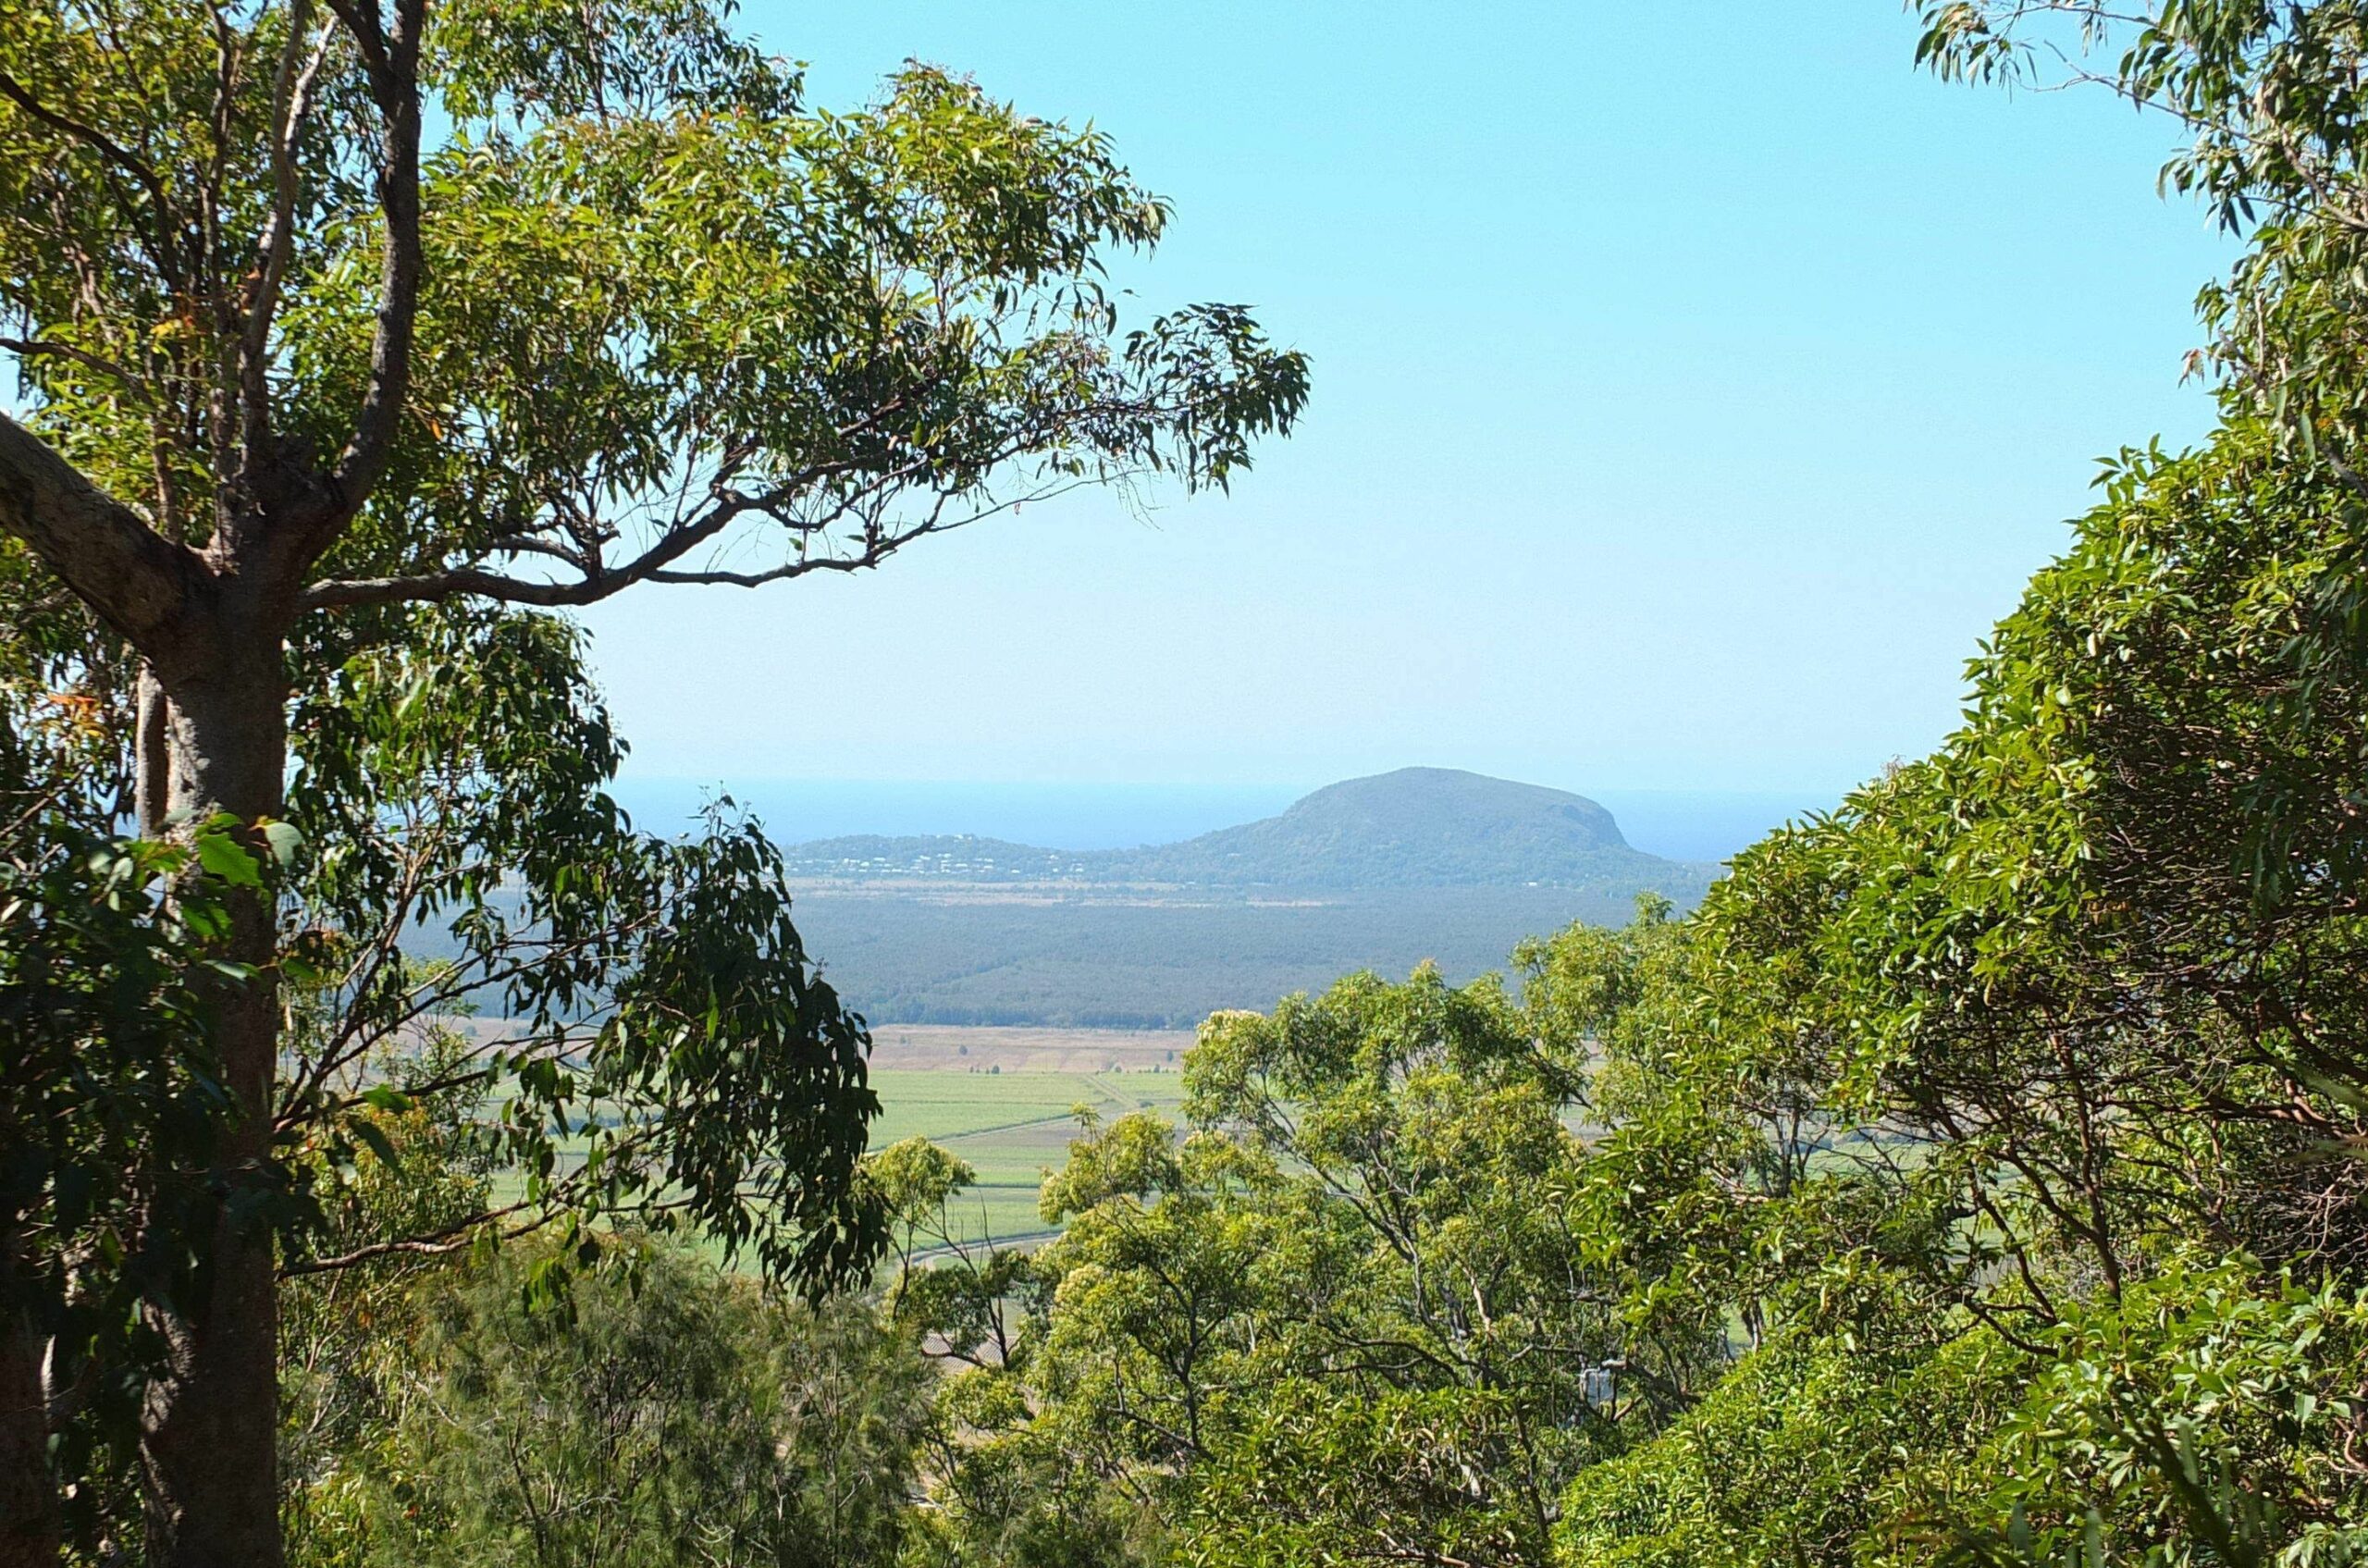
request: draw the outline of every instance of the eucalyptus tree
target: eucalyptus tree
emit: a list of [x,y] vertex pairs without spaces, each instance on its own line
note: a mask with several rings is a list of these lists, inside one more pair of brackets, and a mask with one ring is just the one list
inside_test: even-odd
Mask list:
[[[451,651],[500,662],[501,638],[543,642],[511,669],[569,660],[522,610],[581,607],[648,584],[751,586],[875,567],[906,546],[1068,487],[1161,474],[1221,486],[1301,408],[1306,370],[1236,306],[1200,305],[1122,329],[1104,268],[1110,253],[1152,245],[1167,216],[1093,134],[1025,117],[955,77],[915,68],[858,113],[806,109],[798,73],[734,35],[718,5],[660,0],[594,11],[470,0],[9,0],[0,11],[0,320],[23,383],[18,417],[0,416],[0,536],[92,612],[113,639],[91,683],[136,705],[132,794],[148,834],[228,818],[256,849],[287,849],[292,760],[314,782],[311,865],[343,875],[334,829],[368,817],[363,769],[314,746],[344,679],[401,681],[368,744],[394,747]],[[554,830],[534,836],[532,794],[475,788],[527,743],[490,726],[538,722],[531,703],[485,716],[471,789],[510,839],[426,900],[485,930],[487,885],[522,880],[548,920],[593,883],[587,922],[615,932],[645,893],[696,919],[699,939],[613,950],[648,1006],[620,1006],[585,1056],[543,1055],[518,1080],[551,1105],[569,1102],[568,1059],[667,1101],[734,1097],[750,1073],[764,1090],[665,1166],[696,1206],[755,1241],[742,1179],[758,1169],[781,1223],[820,1228],[813,1245],[773,1235],[768,1262],[817,1278],[856,1260],[855,1138],[818,1131],[817,1117],[862,1107],[859,1030],[811,978],[751,841],[709,840],[721,860],[690,867],[613,838],[629,873],[571,880],[570,830],[601,839],[618,821],[598,789],[603,723]],[[209,1043],[232,1105],[201,1294],[159,1312],[166,1355],[142,1417],[151,1556],[168,1563],[277,1562],[272,1215],[284,1110],[320,1091],[318,1073],[281,1082],[295,994],[319,979],[261,881],[229,896]],[[546,1020],[619,978],[612,967],[567,969],[564,933],[530,1001]],[[739,997],[694,1006],[715,959],[738,965]]]

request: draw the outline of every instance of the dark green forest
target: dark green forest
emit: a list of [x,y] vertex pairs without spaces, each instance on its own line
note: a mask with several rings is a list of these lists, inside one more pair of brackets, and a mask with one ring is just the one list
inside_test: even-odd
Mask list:
[[[38,3],[0,8],[0,283],[27,403],[0,438],[0,1563],[1220,1565],[2324,1565],[2368,1556],[2368,12],[2352,4],[1930,0],[1919,64],[1979,86],[2088,85],[2172,113],[2192,137],[2164,182],[2225,223],[2241,256],[2201,298],[2218,426],[2189,451],[2133,444],[1969,666],[1964,722],[1939,747],[1738,856],[1699,904],[1538,935],[1479,980],[1363,973],[1202,1024],[1178,1117],[1086,1118],[1041,1199],[1058,1238],[1030,1252],[955,1240],[946,1215],[973,1173],[921,1139],[869,1151],[868,1035],[795,923],[783,852],[726,812],[681,839],[637,833],[608,795],[622,752],[566,610],[631,587],[863,567],[1021,494],[1152,472],[1222,486],[1298,419],[1309,369],[1234,306],[1193,306],[1123,328],[1103,258],[1153,243],[1168,216],[1092,132],[1024,117],[960,80],[916,68],[869,108],[832,114],[703,6],[206,8]],[[698,567],[697,547],[742,527],[781,567]],[[452,936],[435,960],[405,950],[423,921]],[[462,1027],[489,995],[515,1032]]]
[[1030,905],[808,890],[796,899],[799,921],[832,983],[873,1022],[1190,1029],[1218,1009],[1264,1006],[1296,990],[1321,989],[1348,969],[1368,966],[1400,973],[1428,958],[1455,979],[1467,980],[1500,967],[1512,940],[1579,919],[1619,924],[1634,899],[1594,890],[1427,887],[1255,901],[1223,897],[1067,898]]

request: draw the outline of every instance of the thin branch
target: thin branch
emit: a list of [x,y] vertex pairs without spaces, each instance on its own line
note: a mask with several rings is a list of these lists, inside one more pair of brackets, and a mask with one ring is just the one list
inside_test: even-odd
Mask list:
[[311,0],[292,0],[288,32],[275,82],[269,136],[269,155],[274,186],[274,204],[244,292],[240,377],[250,465],[255,466],[268,443],[271,420],[266,372],[269,337],[287,266],[292,253],[295,207],[299,191],[293,152],[309,108],[310,90],[325,59],[331,32],[325,27],[308,59],[300,64],[301,48],[310,16]]
[[364,504],[390,460],[410,384],[414,331],[423,271],[420,157],[423,114],[416,68],[425,24],[426,0],[397,0],[397,23],[391,39],[380,29],[374,6],[367,16],[349,0],[328,0],[361,51],[373,95],[383,119],[376,194],[386,228],[382,249],[382,272],[368,378],[352,433],[330,474],[327,505],[297,534],[293,568],[300,572],[323,554]]
[[283,1263],[278,1272],[282,1279],[351,1268],[365,1263],[393,1256],[445,1256],[473,1243],[475,1232],[533,1207],[536,1212],[530,1219],[499,1229],[499,1240],[511,1240],[549,1224],[556,1213],[549,1204],[522,1200],[504,1207],[485,1211],[418,1237],[373,1243],[330,1258],[300,1259]]
[[121,383],[143,402],[154,406],[153,391],[147,379],[136,372],[113,361],[75,347],[49,340],[0,338],[0,349],[22,356],[44,355],[68,359]]

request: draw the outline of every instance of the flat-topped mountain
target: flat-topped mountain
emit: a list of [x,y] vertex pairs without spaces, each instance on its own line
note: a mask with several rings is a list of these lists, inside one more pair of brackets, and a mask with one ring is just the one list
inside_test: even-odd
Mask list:
[[1138,880],[1224,885],[1267,884],[1322,888],[1597,883],[1623,874],[1678,869],[1628,846],[1608,810],[1573,794],[1451,770],[1412,768],[1329,785],[1302,798],[1278,816],[1125,856],[1126,867]]
[[1414,887],[1560,886],[1627,894],[1648,888],[1690,904],[1710,879],[1710,869],[1665,860],[1629,846],[1610,811],[1578,795],[1448,769],[1410,768],[1317,789],[1277,816],[1168,845],[1114,851],[1063,851],[966,836],[838,838],[800,845],[788,851],[794,869],[806,874],[866,880],[917,877],[968,882],[1065,882],[1239,888],[1276,887],[1344,891]]

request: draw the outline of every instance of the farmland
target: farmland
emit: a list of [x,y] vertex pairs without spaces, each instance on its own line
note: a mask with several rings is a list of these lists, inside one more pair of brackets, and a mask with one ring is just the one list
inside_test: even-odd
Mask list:
[[938,1142],[973,1167],[979,1180],[951,1218],[964,1239],[1026,1240],[1048,1233],[1036,1209],[1042,1172],[1061,1164],[1079,1128],[1074,1114],[1081,1106],[1106,1119],[1145,1107],[1172,1111],[1182,1096],[1178,1063],[1192,1036],[1181,1031],[1073,1031],[915,1026],[882,1029],[877,1038],[871,1082],[883,1105],[871,1135],[875,1149],[918,1134]]
[[[1038,1213],[1037,1195],[1044,1172],[1063,1164],[1082,1107],[1104,1121],[1143,1107],[1173,1112],[1182,1098],[1180,1061],[1194,1039],[1191,1032],[893,1025],[876,1031],[870,1081],[882,1105],[869,1139],[874,1151],[912,1136],[925,1136],[970,1164],[979,1178],[949,1220],[960,1240],[1031,1241],[1051,1234]],[[506,1203],[524,1191],[522,1178],[512,1171],[497,1178],[496,1190]],[[562,1165],[580,1164],[586,1144],[578,1138],[561,1143]],[[507,1028],[501,1020],[471,1020],[475,1030],[492,1034]]]

